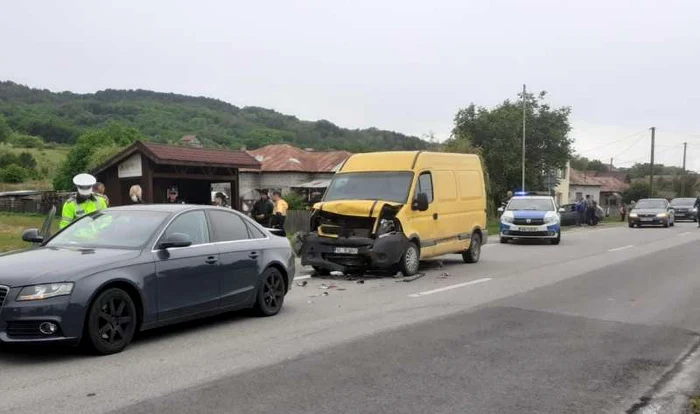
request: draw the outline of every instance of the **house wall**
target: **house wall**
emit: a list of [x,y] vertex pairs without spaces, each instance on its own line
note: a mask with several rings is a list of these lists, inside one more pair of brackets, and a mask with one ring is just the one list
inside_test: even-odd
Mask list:
[[312,173],[290,172],[246,172],[240,172],[240,193],[243,199],[252,199],[257,197],[257,193],[253,190],[262,188],[269,189],[278,189],[285,193],[290,192],[290,187],[311,181],[321,179],[329,179],[333,177],[334,173]]
[[571,202],[570,191],[570,164],[569,161],[564,169],[557,171],[557,175],[558,183],[554,188],[554,192],[555,200],[558,205],[566,204]]
[[583,199],[588,195],[594,198],[597,202],[600,202],[600,186],[587,186],[575,185],[571,184],[569,187],[569,203],[575,202],[577,198],[577,193],[582,193]]

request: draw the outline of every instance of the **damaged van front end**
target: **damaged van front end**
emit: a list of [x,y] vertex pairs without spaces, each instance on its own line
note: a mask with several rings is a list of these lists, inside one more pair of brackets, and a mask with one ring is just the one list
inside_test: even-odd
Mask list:
[[319,203],[315,206],[311,219],[311,232],[304,240],[300,254],[302,265],[314,267],[317,271],[339,271],[345,273],[360,272],[366,270],[390,270],[399,262],[409,243],[402,229],[401,224],[397,217],[404,204],[378,200],[345,200],[343,201]]

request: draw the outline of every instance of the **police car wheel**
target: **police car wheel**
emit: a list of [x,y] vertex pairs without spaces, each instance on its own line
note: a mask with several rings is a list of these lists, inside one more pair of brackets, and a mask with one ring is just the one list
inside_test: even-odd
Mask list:
[[127,292],[118,288],[112,288],[103,292],[95,299],[90,308],[86,326],[86,333],[88,344],[92,351],[102,355],[114,354],[122,351],[132,340],[135,332],[138,319],[134,302]]
[[416,245],[411,242],[402,256],[398,266],[400,272],[407,276],[412,276],[418,273],[419,268],[420,254],[418,249]]
[[511,240],[505,237],[500,237],[500,243],[502,244],[506,244]]

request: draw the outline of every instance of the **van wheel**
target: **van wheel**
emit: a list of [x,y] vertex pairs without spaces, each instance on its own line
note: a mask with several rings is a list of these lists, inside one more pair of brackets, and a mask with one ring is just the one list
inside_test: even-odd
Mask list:
[[419,251],[415,243],[410,242],[406,250],[402,256],[398,266],[400,271],[406,276],[412,276],[418,273],[420,260],[420,256]]
[[467,251],[463,252],[462,256],[465,263],[476,263],[480,260],[481,244],[481,238],[479,234],[475,233],[471,237],[470,247]]

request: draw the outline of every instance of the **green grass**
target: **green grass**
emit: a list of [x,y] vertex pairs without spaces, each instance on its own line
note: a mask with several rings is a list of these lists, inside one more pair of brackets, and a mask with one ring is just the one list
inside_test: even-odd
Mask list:
[[52,186],[51,181],[63,160],[67,157],[70,147],[66,146],[61,146],[53,148],[46,148],[42,149],[36,148],[19,148],[6,145],[0,145],[0,151],[6,150],[17,155],[23,152],[28,152],[37,160],[37,170],[41,172],[44,167],[46,170],[46,176],[39,180],[31,180],[16,184],[0,183],[0,191],[27,190],[51,190]]
[[700,397],[696,396],[691,398],[689,402],[689,411],[687,411],[691,414],[700,414]]
[[[23,241],[21,237],[24,230],[31,228],[41,228],[45,217],[40,215],[0,213],[0,252],[5,252],[24,248],[30,245]],[[54,232],[57,228],[57,221],[54,230]]]

